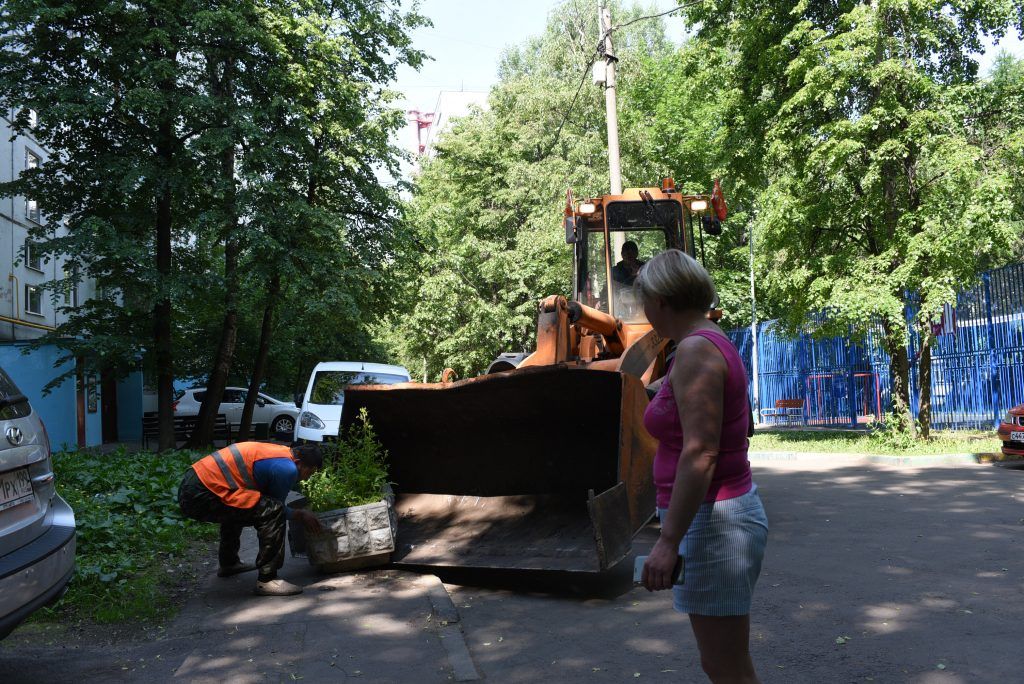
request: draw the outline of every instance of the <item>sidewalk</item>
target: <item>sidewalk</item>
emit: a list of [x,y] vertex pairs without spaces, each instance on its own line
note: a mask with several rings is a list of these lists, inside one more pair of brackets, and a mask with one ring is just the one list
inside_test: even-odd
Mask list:
[[[173,679],[204,684],[293,681],[325,682],[358,677],[360,682],[449,681],[452,671],[431,600],[431,588],[441,586],[435,578],[392,569],[326,576],[317,574],[304,558],[287,557],[281,576],[306,588],[302,595],[291,597],[257,597],[252,594],[255,572],[225,579],[211,574],[200,595],[192,599],[175,622],[174,632],[194,634],[197,645],[174,670]],[[251,560],[256,554],[256,536],[250,527],[243,537],[242,558]]]
[[[357,681],[361,683],[415,682],[429,684],[477,678],[449,597],[437,577],[387,569],[335,575],[318,575],[304,558],[287,557],[281,576],[306,588],[302,595],[286,597],[257,597],[251,593],[257,577],[254,572],[228,578],[216,577],[216,556],[211,556],[206,577],[175,619],[148,640],[125,643],[77,643],[42,636],[26,645],[0,645],[0,666],[5,684],[56,682],[111,682],[229,684]],[[256,555],[256,533],[248,527],[243,534],[241,557],[251,561]]]

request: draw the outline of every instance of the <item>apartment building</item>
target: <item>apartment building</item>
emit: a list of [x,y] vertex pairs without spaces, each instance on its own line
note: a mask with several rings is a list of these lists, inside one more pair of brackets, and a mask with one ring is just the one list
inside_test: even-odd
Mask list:
[[451,128],[455,119],[468,115],[475,106],[484,110],[488,109],[488,93],[477,91],[450,91],[444,90],[439,92],[432,116],[432,124],[426,129],[423,141],[424,149],[419,152],[432,157],[435,153],[435,144],[442,134]]
[[[67,308],[75,308],[95,294],[95,284],[88,280],[76,283],[73,260],[68,255],[55,258],[42,255],[29,236],[32,227],[43,227],[57,235],[64,229],[59,219],[48,216],[45,197],[0,196],[0,364],[27,396],[44,421],[54,448],[95,445],[106,442],[137,438],[141,430],[141,374],[136,373],[123,380],[96,377],[76,369],[69,380],[50,392],[44,393],[44,387],[69,367],[57,364],[64,353],[53,344],[30,350],[29,343],[54,330],[68,319]],[[11,127],[13,111],[0,112],[0,183],[13,180],[26,170],[44,164],[50,153],[29,133],[15,135]]]

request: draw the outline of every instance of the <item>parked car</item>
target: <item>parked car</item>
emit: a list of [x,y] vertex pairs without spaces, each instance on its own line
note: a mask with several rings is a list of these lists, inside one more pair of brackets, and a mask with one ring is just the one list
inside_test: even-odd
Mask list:
[[1002,452],[1007,455],[1024,456],[1024,403],[1012,408],[1008,411],[1001,422],[997,431],[997,436],[1003,441]]
[[0,367],[0,504],[0,639],[5,637],[34,611],[60,598],[73,574],[76,548],[76,525],[72,509],[56,492],[48,438],[42,422],[10,377]]
[[338,435],[344,401],[344,389],[350,385],[391,384],[411,381],[409,371],[402,366],[363,362],[321,362],[313,369],[303,399],[295,436],[296,441],[322,441]]
[[[300,410],[294,404],[283,402],[263,393],[259,393],[254,406],[252,422],[268,424],[271,434],[280,433],[293,434]],[[248,390],[243,388],[227,387],[224,391],[218,413],[226,415],[229,424],[235,429],[240,425]],[[183,391],[174,404],[175,416],[198,416],[207,388],[191,388]]]

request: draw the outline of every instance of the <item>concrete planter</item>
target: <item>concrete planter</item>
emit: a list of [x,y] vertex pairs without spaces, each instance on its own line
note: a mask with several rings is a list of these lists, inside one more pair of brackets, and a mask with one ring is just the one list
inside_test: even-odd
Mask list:
[[324,529],[320,534],[305,534],[305,544],[309,562],[323,572],[337,572],[385,564],[389,562],[391,553],[395,548],[397,522],[394,510],[394,496],[390,488],[386,486],[382,500],[370,504],[316,513]]

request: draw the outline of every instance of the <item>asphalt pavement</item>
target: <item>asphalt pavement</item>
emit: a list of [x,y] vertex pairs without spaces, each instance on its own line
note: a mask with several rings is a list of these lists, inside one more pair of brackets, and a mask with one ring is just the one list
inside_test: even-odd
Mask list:
[[[252,574],[222,580],[211,575],[160,638],[125,645],[118,650],[86,644],[0,646],[4,681],[261,682],[437,682],[482,680],[500,682],[703,682],[695,643],[685,616],[673,612],[668,593],[651,594],[631,585],[631,558],[607,576],[450,571],[438,577],[390,568],[331,576],[317,576],[303,559],[289,558],[282,575],[307,587],[303,595],[285,598],[254,597]],[[795,456],[754,462],[755,475],[771,524],[766,559],[752,609],[752,651],[760,675],[765,683],[900,682],[927,684],[1022,681],[1019,632],[1024,621],[1024,470],[988,465],[892,466],[836,454],[826,462]],[[658,533],[652,525],[634,543],[635,553],[646,553]],[[254,551],[251,535],[244,548]]]

